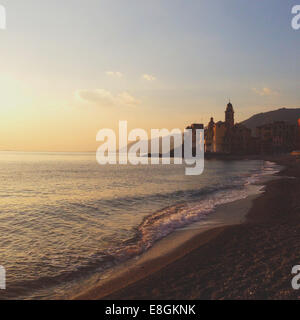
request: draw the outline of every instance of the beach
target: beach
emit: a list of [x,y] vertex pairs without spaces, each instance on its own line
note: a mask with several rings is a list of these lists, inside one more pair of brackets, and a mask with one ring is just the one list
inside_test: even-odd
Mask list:
[[[0,295],[4,299],[68,299],[105,284],[106,288],[105,295],[113,293],[122,283],[122,288],[138,281],[186,253],[186,242],[194,244],[193,238],[206,231],[242,222],[247,210],[239,208],[229,209],[234,205],[242,206],[243,200],[260,193],[263,184],[260,180],[271,176],[280,169],[273,162],[265,162],[260,159],[222,161],[212,160],[206,162],[205,170],[201,176],[186,176],[184,165],[132,166],[98,166],[93,153],[29,153],[1,152],[0,163],[1,190],[0,223],[3,231],[0,236],[1,248],[1,255],[7,271],[7,290]],[[116,278],[116,273],[121,280],[114,285],[106,283]],[[131,270],[130,276],[121,276],[119,272]],[[154,263],[154,259],[159,259],[159,263]]]
[[[90,289],[78,293],[72,298],[79,299],[217,299],[299,299],[299,292],[291,288],[291,269],[300,262],[300,159],[290,156],[269,157],[265,160],[273,161],[285,167],[278,175],[280,177],[267,182],[264,193],[256,197],[244,199],[222,207],[222,212],[216,213],[222,215],[232,215],[227,224],[221,221],[218,225],[207,226],[203,230],[191,229],[182,231],[181,238],[177,234],[176,238],[168,237],[160,242],[149,251],[145,258],[124,267],[109,280]],[[240,215],[234,217],[233,213],[238,211]]]

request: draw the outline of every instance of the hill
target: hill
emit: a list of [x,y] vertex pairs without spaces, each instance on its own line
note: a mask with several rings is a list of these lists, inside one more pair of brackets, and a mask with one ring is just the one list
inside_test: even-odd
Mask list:
[[246,120],[241,123],[252,130],[253,134],[255,132],[255,128],[258,126],[262,125],[276,121],[285,121],[293,124],[297,124],[297,121],[300,117],[300,108],[290,109],[286,108],[282,108],[280,109],[268,112],[262,113],[257,114]]

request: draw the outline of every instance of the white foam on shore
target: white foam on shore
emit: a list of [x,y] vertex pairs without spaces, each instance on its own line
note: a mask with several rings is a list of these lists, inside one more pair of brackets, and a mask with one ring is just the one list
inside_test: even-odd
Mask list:
[[272,162],[266,161],[260,170],[255,172],[250,176],[244,178],[231,188],[222,189],[208,195],[203,199],[195,201],[178,204],[159,211],[146,218],[138,228],[138,237],[132,243],[128,243],[123,247],[109,252],[119,260],[126,260],[131,257],[136,256],[141,254],[153,246],[155,242],[167,236],[176,230],[183,228],[194,223],[208,219],[210,214],[214,212],[216,208],[222,205],[246,198],[253,195],[257,195],[263,192],[266,180],[279,171],[279,166]]
[[100,286],[107,281],[109,281],[125,273],[127,278],[130,273],[136,274],[136,270],[148,264],[149,260],[156,259],[171,252],[194,237],[201,233],[218,227],[242,223],[251,207],[252,200],[257,196],[264,192],[264,185],[268,178],[280,171],[278,166],[274,163],[270,162],[264,162],[262,168],[256,171],[250,176],[244,177],[242,188],[236,188],[221,190],[205,196],[205,198],[191,203],[184,203],[174,206],[166,208],[147,217],[138,228],[139,238],[135,240],[116,251],[110,253],[115,256],[120,263],[116,263],[115,267],[97,276],[92,281],[96,286]]

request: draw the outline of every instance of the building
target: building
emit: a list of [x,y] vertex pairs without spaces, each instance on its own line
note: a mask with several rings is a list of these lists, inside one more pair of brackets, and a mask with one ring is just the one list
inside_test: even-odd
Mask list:
[[234,112],[233,105],[229,102],[226,108],[225,113],[225,121],[219,121],[215,123],[212,117],[205,130],[205,152],[208,153],[231,154],[242,154],[253,153],[254,144],[254,140],[251,135],[251,130],[247,128],[241,124],[235,124],[234,119]]
[[196,149],[197,137],[198,139],[199,142],[199,137],[196,136],[197,130],[202,130],[204,129],[204,125],[203,124],[195,123],[185,128],[188,130],[192,130],[192,155],[195,156],[196,154]]
[[271,123],[256,127],[256,136],[258,137],[260,145],[260,153],[278,153],[291,152],[297,148],[297,142],[299,134],[298,132],[299,128],[295,125],[284,121],[278,121]]
[[300,150],[300,117],[298,120],[298,128],[297,143],[297,150]]
[[[257,154],[265,153],[265,154],[290,152],[297,149],[300,150],[300,119],[298,119],[298,126],[284,121],[277,121],[273,123],[265,124],[256,128],[256,137],[253,137],[250,129],[239,123],[235,123],[234,117],[235,113],[231,101],[227,105],[225,112],[225,121],[221,121],[215,122],[213,117],[204,129],[205,151],[208,154],[232,154],[236,155]],[[193,148],[195,147],[196,139],[195,135],[196,129],[203,129],[203,124],[193,124],[186,129],[193,129]]]
[[196,132],[197,129],[203,130],[204,129],[204,125],[202,124],[195,123],[191,125],[185,128],[188,129],[192,129],[194,133],[195,132]]

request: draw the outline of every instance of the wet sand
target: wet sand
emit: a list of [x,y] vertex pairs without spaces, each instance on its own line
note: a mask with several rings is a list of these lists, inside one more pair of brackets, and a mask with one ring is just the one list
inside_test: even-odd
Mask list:
[[75,297],[81,299],[296,299],[300,296],[300,292],[291,289],[291,270],[293,266],[300,263],[300,160],[290,156],[269,159],[287,167],[280,173],[281,179],[276,179],[267,183],[265,193],[255,198],[249,198],[222,206],[215,213],[215,219],[208,225],[180,231],[161,241],[139,260],[130,263],[115,273],[114,277]]

